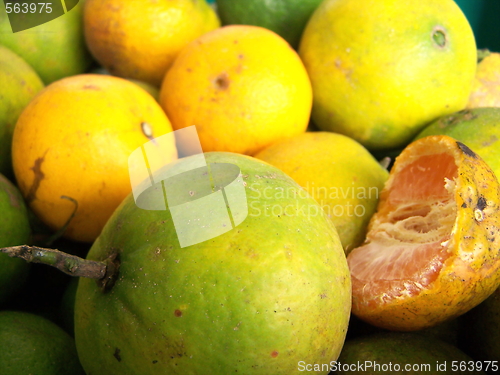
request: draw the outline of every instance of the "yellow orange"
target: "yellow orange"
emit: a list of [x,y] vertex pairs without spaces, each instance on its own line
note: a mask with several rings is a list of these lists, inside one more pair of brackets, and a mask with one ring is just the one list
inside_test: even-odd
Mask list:
[[309,121],[312,99],[312,90],[307,73],[298,55],[285,40],[273,32],[264,28],[253,26],[234,25],[223,27],[208,33],[195,40],[183,49],[166,75],[161,87],[159,102],[166,112],[175,130],[196,125],[203,151],[228,151],[252,155],[277,140],[305,132]]
[[[134,83],[116,77],[89,74],[73,76],[54,82],[38,94],[22,112],[15,127],[12,146],[13,167],[20,190],[31,208],[40,219],[55,231],[66,225],[76,207],[76,215],[71,219],[64,235],[75,240],[91,242],[97,237],[112,212],[131,190],[128,168],[128,159],[132,152],[153,138],[172,131],[169,120],[153,97]],[[164,154],[166,163],[176,157],[175,146]]]
[[342,133],[355,139],[370,150],[393,149],[403,147],[429,122],[436,118],[465,108],[471,89],[477,63],[477,51],[473,32],[464,14],[453,0],[377,0],[324,0],[310,18],[302,36],[299,52],[311,78],[314,94],[312,119],[320,129]]
[[203,34],[220,26],[220,22],[214,10],[203,0],[171,0],[167,1],[147,0],[86,0],[84,11],[84,31],[88,47],[95,58],[113,75],[140,80],[159,86],[165,73],[181,49],[188,43]]

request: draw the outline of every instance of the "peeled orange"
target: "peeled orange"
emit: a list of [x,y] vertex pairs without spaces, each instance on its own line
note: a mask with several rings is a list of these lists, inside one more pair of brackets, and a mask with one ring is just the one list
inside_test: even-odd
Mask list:
[[353,313],[360,318],[376,326],[396,330],[415,330],[432,326],[464,313],[481,302],[494,292],[500,282],[500,237],[499,233],[500,215],[500,187],[494,174],[486,163],[465,145],[447,136],[429,136],[416,141],[407,146],[396,160],[385,186],[381,193],[377,212],[371,219],[365,244],[351,251],[348,258],[353,288]]

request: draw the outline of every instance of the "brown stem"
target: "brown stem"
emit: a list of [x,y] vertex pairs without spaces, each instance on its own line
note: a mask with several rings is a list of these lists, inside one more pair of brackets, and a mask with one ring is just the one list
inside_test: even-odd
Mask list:
[[52,266],[69,275],[79,277],[85,277],[100,280],[105,278],[107,274],[108,263],[96,261],[88,260],[69,254],[60,251],[55,249],[50,249],[33,246],[23,245],[19,246],[0,248],[0,252],[6,253],[11,257],[17,257],[26,260],[27,262],[40,263]]

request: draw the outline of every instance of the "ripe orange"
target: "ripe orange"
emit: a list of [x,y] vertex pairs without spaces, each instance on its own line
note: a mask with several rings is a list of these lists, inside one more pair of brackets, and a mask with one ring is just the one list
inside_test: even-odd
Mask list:
[[285,40],[275,33],[264,28],[254,26],[233,25],[220,28],[202,36],[184,48],[167,73],[161,87],[159,102],[166,112],[175,129],[196,125],[203,151],[228,151],[252,155],[277,140],[305,132],[309,121],[312,99],[312,89],[307,73],[298,55]]
[[500,285],[500,188],[494,173],[480,157],[463,144],[447,136],[429,136],[416,141],[407,146],[396,160],[380,198],[378,210],[371,219],[365,244],[355,249],[348,255],[353,287],[353,313],[360,318],[376,326],[396,330],[415,330],[432,326],[451,318],[461,315],[487,298]]
[[429,122],[440,116],[464,109],[469,96],[477,65],[477,52],[473,32],[465,16],[453,0],[377,0],[325,0],[317,8],[309,20],[302,37],[299,52],[309,73],[313,87],[314,97],[312,119],[320,129],[337,132],[350,136],[371,150],[392,149],[403,147]]
[[330,132],[308,132],[273,143],[254,156],[277,167],[291,177],[317,200],[334,224],[339,234],[343,247],[347,253],[362,243],[366,235],[366,231],[369,220],[376,210],[379,194],[388,176],[388,172],[377,161],[361,144],[346,136]]
[[481,57],[480,62],[478,63],[476,75],[467,106],[467,108],[488,107],[500,107],[500,52],[480,51]]
[[[69,77],[53,83],[40,92],[23,111],[15,127],[12,146],[13,165],[19,188],[34,212],[45,224],[55,230],[60,229],[70,218],[77,204],[76,214],[67,227],[65,236],[75,240],[91,242],[96,238],[112,212],[131,190],[128,168],[128,158],[133,151],[153,138],[172,131],[169,120],[153,97],[134,83],[117,77],[87,74]],[[166,162],[177,156],[174,147],[171,154],[164,155]]]
[[220,26],[220,22],[214,10],[205,1],[181,0],[160,1],[154,0],[87,0],[84,9],[84,28],[86,41],[91,52],[99,63],[105,67],[113,75],[141,80],[159,86],[166,71],[182,48],[188,43],[203,34]]

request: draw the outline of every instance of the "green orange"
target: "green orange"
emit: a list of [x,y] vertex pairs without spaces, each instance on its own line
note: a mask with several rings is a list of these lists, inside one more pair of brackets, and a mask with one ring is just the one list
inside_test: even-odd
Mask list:
[[223,25],[236,24],[242,24],[260,26],[272,30],[281,36],[291,44],[294,48],[298,47],[302,33],[309,19],[313,12],[322,0],[248,0],[244,1],[226,0],[216,0],[217,10]]
[[39,76],[26,61],[6,47],[0,45],[0,80],[2,83],[2,88],[0,92],[0,173],[12,175],[11,146],[13,131],[18,118],[23,109],[44,86]]
[[61,78],[85,72],[91,65],[92,59],[84,40],[82,11],[84,2],[82,0],[67,13],[51,21],[29,29],[13,33],[9,22],[5,7],[0,7],[0,44],[9,48],[23,58],[27,63],[31,65],[41,78],[44,83],[48,84]]
[[83,375],[84,373],[78,359],[74,341],[64,330],[46,318],[31,313],[16,311],[0,311],[0,340],[2,347],[0,354],[0,366],[3,375],[35,374],[46,375]]
[[[15,185],[0,173],[0,213],[0,248],[3,247],[29,244],[31,232],[27,208],[21,194]],[[11,258],[6,254],[0,253],[0,303],[5,301],[19,290],[23,286],[27,279],[30,265],[21,259]]]
[[[87,373],[154,375],[159,373],[178,374],[288,374],[297,372],[297,361],[329,362],[337,358],[344,342],[350,311],[350,280],[345,257],[337,232],[318,204],[300,186],[278,169],[256,159],[238,154],[213,152],[204,154],[215,184],[223,186],[233,220],[240,218],[237,225],[227,224],[225,233],[186,247],[180,246],[174,218],[188,210],[199,215],[192,225],[204,218],[209,220],[200,230],[212,229],[218,231],[224,228],[215,215],[201,200],[210,198],[215,192],[204,196],[198,188],[202,179],[188,179],[185,189],[173,190],[190,206],[168,206],[166,211],[140,209],[131,195],[126,198],[110,220],[88,254],[88,259],[105,261],[116,255],[120,270],[114,284],[100,287],[94,280],[80,279],[77,291],[75,310],[75,337],[79,356]],[[154,202],[155,191],[164,191],[159,183],[142,202]],[[242,202],[231,198],[239,188],[247,195]],[[218,179],[234,181],[230,188]],[[248,215],[242,215],[246,204]],[[189,229],[181,227],[183,233]]]
[[465,144],[480,156],[489,166],[494,171],[497,178],[500,177],[500,107],[485,107],[468,109],[444,116],[437,119],[425,127],[414,139],[419,139],[431,135],[447,135]]

